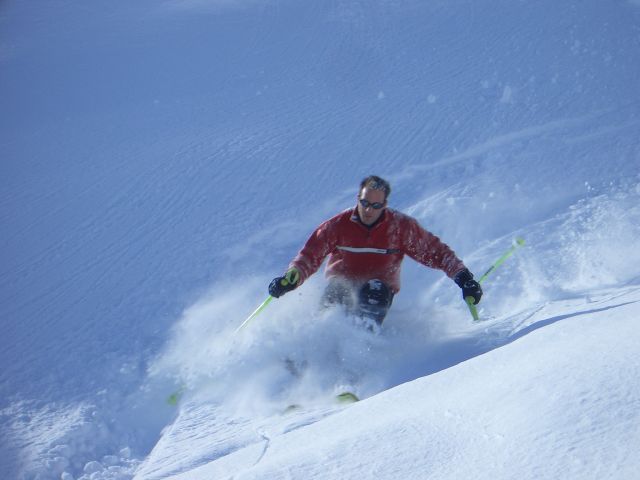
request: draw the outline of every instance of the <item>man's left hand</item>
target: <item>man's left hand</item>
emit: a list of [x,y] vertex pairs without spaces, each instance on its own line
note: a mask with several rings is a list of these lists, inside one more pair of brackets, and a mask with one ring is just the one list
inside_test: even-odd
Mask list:
[[483,293],[482,289],[480,285],[477,281],[473,279],[473,275],[468,269],[464,269],[456,274],[454,280],[457,285],[462,289],[462,294],[464,301],[468,297],[472,297],[474,300],[474,305],[479,303]]

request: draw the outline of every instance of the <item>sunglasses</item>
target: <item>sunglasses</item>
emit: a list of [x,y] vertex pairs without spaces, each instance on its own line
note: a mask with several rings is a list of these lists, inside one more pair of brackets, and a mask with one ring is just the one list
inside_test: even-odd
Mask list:
[[364,208],[372,207],[374,209],[378,210],[384,207],[384,203],[376,202],[369,202],[368,200],[364,199],[359,199],[359,202],[362,206]]

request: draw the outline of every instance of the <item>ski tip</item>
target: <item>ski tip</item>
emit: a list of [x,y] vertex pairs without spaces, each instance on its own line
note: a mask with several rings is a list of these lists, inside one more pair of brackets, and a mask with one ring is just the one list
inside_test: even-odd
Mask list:
[[522,246],[525,244],[525,240],[523,238],[519,237],[518,236],[515,240],[517,244],[517,245]]
[[302,406],[298,404],[290,404],[282,411],[282,415],[286,415],[300,410],[302,409]]
[[344,392],[337,395],[336,396],[336,400],[340,403],[354,403],[359,401],[359,398],[354,394],[350,392]]
[[180,401],[185,391],[185,387],[183,386],[176,391],[167,397],[166,402],[168,405],[173,406],[177,406],[177,405]]

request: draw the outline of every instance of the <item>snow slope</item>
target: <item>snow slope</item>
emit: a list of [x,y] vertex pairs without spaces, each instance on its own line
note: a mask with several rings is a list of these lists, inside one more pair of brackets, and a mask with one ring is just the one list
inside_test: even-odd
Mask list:
[[[7,0],[0,5],[0,222],[0,316],[4,328],[0,348],[0,474],[4,478],[159,478],[199,467],[222,476],[274,476],[296,465],[296,477],[344,476],[370,465],[370,475],[393,470],[418,478],[422,467],[443,478],[455,478],[474,468],[508,477],[530,468],[542,477],[600,478],[605,464],[613,478],[624,478],[638,463],[634,343],[640,264],[640,111],[640,9],[635,1],[516,2],[504,0],[317,2],[238,0],[139,1],[129,6],[100,0],[87,5],[62,0],[25,2]],[[482,305],[485,324],[471,325],[457,288],[441,275],[405,261],[404,286],[380,335],[365,335],[337,312],[322,317],[313,308],[324,285],[319,275],[303,289],[273,304],[242,338],[230,333],[264,298],[266,283],[288,263],[315,224],[353,203],[358,181],[370,172],[385,176],[393,182],[392,206],[411,214],[450,244],[475,272],[481,273],[520,235],[528,245],[488,281]],[[322,395],[348,385],[367,399],[347,409],[337,408]],[[372,462],[346,447],[364,436],[377,439],[383,452]],[[291,399],[302,399],[309,409],[284,420],[277,412]],[[166,394],[185,384],[185,401],[176,408],[165,405]],[[417,446],[399,456],[393,445],[425,444],[434,445],[428,459]],[[330,458],[343,474],[318,470],[318,458]],[[521,430],[510,458],[498,445]],[[304,370],[297,381],[283,366],[286,358]],[[459,440],[466,433],[476,439],[485,426],[490,438],[478,443]],[[594,339],[602,339],[602,355],[593,355]],[[535,396],[527,387],[558,393]],[[622,434],[619,451],[608,445]],[[544,425],[530,410],[550,417]],[[457,405],[447,417],[445,403]]]
[[[485,343],[498,342],[503,346],[450,369],[401,385],[350,407],[335,408],[332,415],[307,426],[295,414],[253,423],[255,431],[244,433],[246,443],[240,443],[236,432],[249,430],[247,423],[234,424],[235,436],[226,438],[231,451],[219,452],[215,443],[221,436],[213,416],[203,414],[201,405],[185,405],[176,424],[163,436],[170,444],[157,446],[150,460],[156,467],[164,463],[186,466],[197,463],[193,450],[220,458],[180,475],[168,477],[178,479],[243,478],[515,478],[634,478],[640,466],[640,457],[631,447],[640,441],[640,387],[637,381],[640,365],[634,358],[640,336],[636,324],[640,301],[640,287],[600,291],[592,297],[550,302],[527,318],[507,319],[491,323],[482,334],[471,329],[451,339],[451,343],[482,339]],[[164,478],[165,471],[142,470],[138,478]],[[206,447],[181,428],[187,426],[208,442]],[[299,416],[308,419],[306,411]]]

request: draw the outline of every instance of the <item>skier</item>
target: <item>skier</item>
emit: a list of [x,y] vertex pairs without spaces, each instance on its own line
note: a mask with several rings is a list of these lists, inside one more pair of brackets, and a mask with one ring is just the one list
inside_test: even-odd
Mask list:
[[277,298],[296,288],[317,271],[327,256],[328,260],[325,274],[329,282],[322,298],[322,306],[343,305],[348,312],[381,325],[392,303],[394,295],[400,290],[400,267],[405,254],[424,265],[441,270],[461,288],[463,298],[472,296],[476,305],[482,297],[482,289],[472,274],[450,248],[436,236],[422,228],[414,218],[387,207],[387,203],[391,190],[389,183],[380,177],[371,175],[362,180],[358,194],[356,207],[344,211],[324,222],[314,231],[298,254],[291,262],[285,275],[274,278],[268,288],[270,296]]

